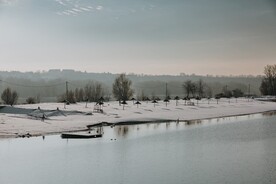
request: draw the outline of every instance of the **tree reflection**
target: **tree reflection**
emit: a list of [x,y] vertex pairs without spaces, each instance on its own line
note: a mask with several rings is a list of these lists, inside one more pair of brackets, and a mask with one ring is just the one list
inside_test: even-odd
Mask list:
[[170,123],[168,121],[166,124],[166,128],[167,130],[170,126]]
[[261,114],[264,116],[272,116],[276,115],[276,111],[268,111],[270,112],[265,112]]
[[129,131],[129,127],[127,126],[118,126],[115,130],[116,134],[119,136],[127,137],[126,136],[128,135]]
[[126,135],[127,137],[127,135],[129,131],[129,130],[128,126],[124,126],[123,128],[123,132],[122,130],[123,134],[121,134],[125,137]]
[[202,120],[188,120],[190,121],[186,121],[186,125],[190,125],[201,124],[202,122]]

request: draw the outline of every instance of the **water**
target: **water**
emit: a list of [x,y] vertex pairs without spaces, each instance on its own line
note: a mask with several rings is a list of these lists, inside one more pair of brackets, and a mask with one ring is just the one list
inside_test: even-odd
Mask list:
[[245,116],[188,122],[134,125],[130,126],[121,126],[112,128],[106,127],[104,137],[99,139],[77,140],[65,140],[57,136],[46,136],[44,140],[40,137],[25,139],[0,139],[0,184],[28,184],[33,183],[50,184],[85,184],[89,183],[102,184],[139,184],[143,183],[158,184],[204,184],[208,183],[217,184],[225,183],[230,184],[248,183],[253,184],[276,184],[276,113],[268,113]]

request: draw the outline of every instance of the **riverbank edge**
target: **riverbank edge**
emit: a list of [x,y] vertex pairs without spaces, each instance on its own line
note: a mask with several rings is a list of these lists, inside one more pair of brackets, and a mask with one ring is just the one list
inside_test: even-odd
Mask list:
[[264,111],[249,113],[233,114],[235,115],[216,116],[203,118],[195,119],[166,119],[158,118],[160,119],[155,118],[149,119],[140,120],[120,121],[114,123],[104,122],[88,125],[87,124],[87,128],[83,129],[74,129],[67,131],[48,132],[43,134],[28,134],[31,136],[21,135],[0,135],[0,140],[3,139],[25,138],[45,136],[56,135],[58,135],[64,133],[68,133],[86,131],[94,127],[103,126],[110,126],[115,127],[113,126],[128,125],[146,124],[149,123],[157,123],[176,122],[184,122],[188,123],[194,121],[200,121],[214,119],[223,118],[234,117],[238,117],[243,116],[260,114],[271,113],[276,113],[276,110],[267,110],[269,111]]
[[143,124],[152,123],[158,123],[175,122],[185,122],[200,121],[213,119],[224,118],[237,117],[250,115],[254,115],[268,113],[275,113],[276,115],[276,110],[269,110],[267,111],[263,111],[251,113],[246,113],[233,115],[217,116],[204,118],[194,119],[188,119],[184,120],[176,119],[164,119],[148,120],[142,121],[144,120],[138,121],[140,120],[130,121],[123,121],[111,124],[114,126],[127,125]]

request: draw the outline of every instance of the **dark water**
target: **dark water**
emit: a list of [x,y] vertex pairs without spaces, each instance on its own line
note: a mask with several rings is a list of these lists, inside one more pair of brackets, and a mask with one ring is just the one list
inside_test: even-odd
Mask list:
[[99,184],[174,184],[220,184],[224,183],[231,184],[247,183],[254,184],[276,184],[276,116],[273,112],[264,115],[260,114],[255,115],[188,122],[136,125],[111,128],[106,127],[104,137],[99,139],[79,140],[65,140],[57,136],[46,136],[44,141],[41,137],[26,139],[6,139],[0,140],[0,184],[28,184],[32,183],[47,184],[86,184],[90,183]]

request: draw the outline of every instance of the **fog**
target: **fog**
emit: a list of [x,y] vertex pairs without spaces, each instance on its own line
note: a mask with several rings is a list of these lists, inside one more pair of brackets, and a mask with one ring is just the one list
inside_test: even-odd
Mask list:
[[[74,90],[77,88],[83,88],[88,83],[92,81],[101,83],[106,95],[112,98],[112,85],[115,78],[118,74],[104,73],[90,73],[71,70],[48,70],[50,71],[36,72],[23,72],[13,71],[9,72],[5,71],[0,71],[0,92],[2,93],[3,90],[8,87],[18,92],[19,96],[19,103],[24,103],[26,98],[31,97],[39,97],[41,102],[56,102],[59,96],[65,93],[66,89],[66,81],[68,81],[68,86],[69,90]],[[155,96],[162,99],[165,97],[166,89],[166,83],[167,85],[168,94],[172,97],[179,96],[183,98],[185,94],[182,86],[184,81],[189,80],[196,82],[200,79],[202,79],[206,85],[212,90],[212,96],[222,92],[223,87],[227,86],[228,90],[232,90],[237,88],[242,90],[246,95],[250,84],[250,94],[260,95],[259,87],[260,87],[262,76],[213,76],[209,75],[205,76],[194,75],[187,75],[183,73],[178,75],[158,75],[128,74],[127,77],[132,80],[132,87],[135,91],[134,98],[142,94],[150,97]]]

